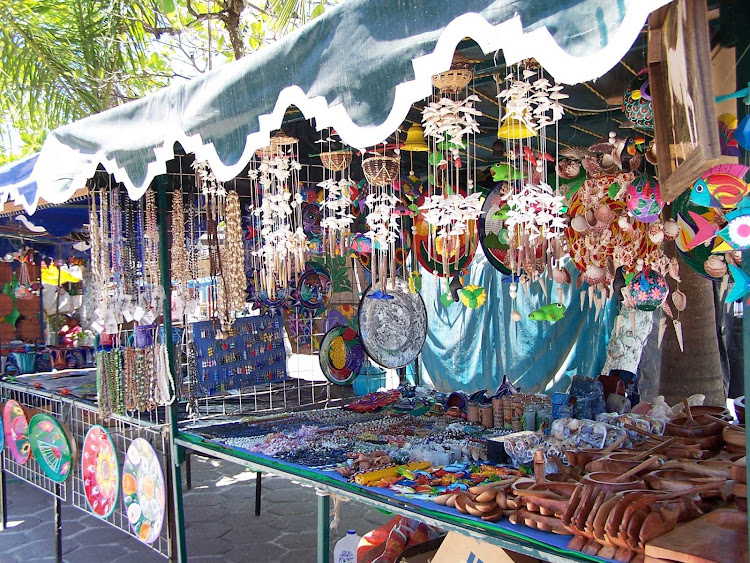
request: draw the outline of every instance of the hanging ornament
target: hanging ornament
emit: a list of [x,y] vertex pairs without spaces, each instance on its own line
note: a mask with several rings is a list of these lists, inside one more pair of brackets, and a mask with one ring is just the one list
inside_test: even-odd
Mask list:
[[630,123],[627,125],[650,131],[653,129],[653,121],[652,100],[650,90],[650,84],[648,70],[644,68],[636,75],[623,93],[623,102],[622,106],[626,117]]
[[652,223],[658,219],[664,204],[661,199],[659,185],[655,179],[644,173],[634,179],[634,181],[627,187],[625,198],[630,213],[639,221],[647,223]]
[[653,311],[662,306],[668,295],[669,291],[666,281],[663,276],[653,269],[648,271],[644,270],[635,275],[629,285],[630,294],[637,308],[646,311]]

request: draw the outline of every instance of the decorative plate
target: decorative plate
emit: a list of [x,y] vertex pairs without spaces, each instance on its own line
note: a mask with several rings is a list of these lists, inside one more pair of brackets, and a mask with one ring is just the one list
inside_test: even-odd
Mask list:
[[712,222],[717,219],[715,211],[707,207],[697,205],[690,200],[691,189],[688,189],[678,196],[672,205],[672,217],[680,227],[680,233],[675,242],[681,259],[696,272],[702,276],[715,281],[721,280],[722,275],[714,276],[706,270],[706,262],[712,255],[713,244],[708,246],[701,244],[691,249],[687,249],[687,243],[699,229],[690,214],[691,211]]
[[36,460],[45,475],[54,481],[60,483],[64,481],[70,476],[75,449],[75,445],[70,439],[63,426],[55,417],[45,413],[40,413],[33,416],[30,420],[28,430],[30,446]]
[[25,464],[31,456],[31,448],[28,437],[28,421],[21,405],[16,400],[8,400],[3,411],[3,422],[5,438],[9,450],[14,461],[20,464]]
[[507,266],[510,262],[508,239],[508,232],[505,228],[503,219],[494,217],[499,212],[505,203],[503,195],[504,188],[507,184],[499,182],[485,199],[478,225],[479,239],[485,255],[492,266],[504,275],[511,275],[511,269]]
[[120,483],[120,474],[116,451],[111,438],[106,429],[96,424],[90,428],[85,437],[83,445],[81,468],[85,495],[88,506],[95,515],[101,518],[107,518],[113,513],[116,507]]
[[[418,261],[428,272],[441,277],[452,276],[456,273],[466,270],[473,259],[477,246],[477,224],[473,221],[469,222],[467,233],[454,237],[450,237],[450,246],[446,247],[446,237],[437,237],[432,244],[429,240],[431,227],[424,219],[421,211],[415,220],[416,232],[414,239],[414,250],[417,254]],[[457,243],[453,241],[457,238]]]
[[320,263],[309,261],[305,264],[305,269],[290,289],[290,299],[288,303],[289,309],[302,308],[312,312],[313,316],[318,316],[324,312],[329,302],[333,292],[332,278],[328,269]]
[[360,302],[358,318],[361,341],[367,355],[380,365],[387,368],[398,368],[407,365],[417,357],[423,347],[427,333],[427,321],[425,305],[420,295],[411,293],[407,283],[401,278],[388,281],[385,292],[369,287]]
[[122,475],[122,491],[124,504],[131,527],[139,539],[145,543],[151,544],[159,537],[165,516],[165,480],[157,454],[151,445],[144,438],[136,438],[129,446],[123,466]]
[[364,363],[364,351],[359,337],[356,331],[346,326],[336,326],[326,333],[321,344],[319,356],[319,363],[324,374],[330,382],[339,385],[343,385],[351,383],[361,371]]

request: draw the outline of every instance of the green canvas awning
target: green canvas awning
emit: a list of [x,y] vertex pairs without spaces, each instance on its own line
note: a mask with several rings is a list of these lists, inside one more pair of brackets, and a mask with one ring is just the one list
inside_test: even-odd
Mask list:
[[558,82],[573,84],[597,78],[614,66],[627,52],[642,29],[649,14],[670,0],[409,0],[346,0],[297,32],[258,53],[218,69],[192,81],[177,84],[136,101],[59,128],[50,133],[39,156],[31,179],[38,185],[37,196],[54,203],[63,202],[92,175],[100,163],[124,185],[132,198],[141,197],[154,177],[165,172],[165,163],[172,159],[175,141],[199,160],[207,160],[219,180],[226,181],[236,176],[246,165],[256,149],[269,145],[270,133],[280,127],[287,107],[294,105],[320,129],[333,126],[344,142],[361,148],[379,143],[401,125],[413,103],[432,94],[431,76],[449,68],[454,50],[462,38],[471,37],[487,55],[499,51],[507,64],[534,56]]

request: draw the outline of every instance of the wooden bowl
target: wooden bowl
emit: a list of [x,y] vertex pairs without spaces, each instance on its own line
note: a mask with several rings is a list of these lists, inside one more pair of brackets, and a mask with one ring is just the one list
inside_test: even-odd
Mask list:
[[723,439],[726,444],[741,448],[746,448],[746,442],[745,429],[739,425],[736,429],[726,427],[723,429],[722,436]]
[[641,489],[645,488],[645,484],[643,480],[638,478],[632,478],[625,482],[619,482],[615,481],[622,473],[596,472],[587,474],[583,478],[581,483],[591,485],[607,492],[616,492],[637,489]]
[[704,406],[699,406],[691,407],[691,413],[694,418],[703,415],[711,415],[724,420],[729,421],[733,420],[733,417],[730,411],[726,407],[706,405]]
[[584,468],[588,463],[605,455],[602,449],[581,449],[579,450],[566,450],[565,454],[571,466],[576,467]]
[[698,425],[687,425],[689,419],[685,416],[681,416],[669,421],[666,426],[666,433],[670,435],[689,438],[700,438],[720,434],[723,427],[720,423],[711,421],[704,416],[698,416],[694,418]]
[[720,477],[713,477],[681,470],[665,469],[660,469],[644,475],[644,479],[650,488],[657,490],[670,491],[683,491],[701,485],[709,483],[717,483],[717,489],[716,493],[711,492],[705,493],[701,493],[702,496],[711,496],[715,494],[719,494],[719,488],[726,481]]
[[694,439],[700,446],[702,450],[711,450],[716,452],[722,447],[723,443],[722,434],[718,433],[719,434],[698,438]]

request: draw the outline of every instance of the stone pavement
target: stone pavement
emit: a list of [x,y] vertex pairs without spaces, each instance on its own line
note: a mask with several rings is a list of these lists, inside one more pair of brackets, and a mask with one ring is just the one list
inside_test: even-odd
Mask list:
[[[194,455],[192,461],[192,490],[184,493],[188,561],[195,562],[221,561],[249,563],[289,562],[306,563],[316,561],[317,498],[313,489],[301,487],[284,478],[264,474],[261,516],[254,516],[255,494],[255,474],[238,465]],[[54,561],[54,516],[51,496],[9,475],[7,481],[9,528],[0,532],[0,563],[31,561]],[[104,563],[117,562],[158,563],[166,560],[131,536],[65,502],[62,509],[63,521],[62,527],[64,560],[76,563]],[[361,535],[391,519],[387,514],[355,502],[341,502],[339,527],[331,532],[331,554],[336,541],[351,527]]]

